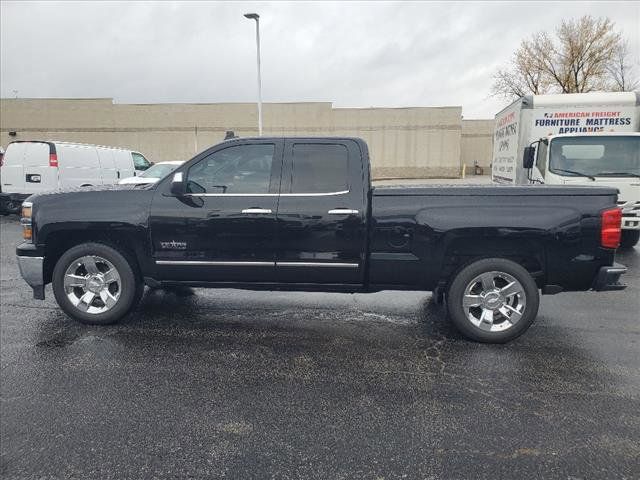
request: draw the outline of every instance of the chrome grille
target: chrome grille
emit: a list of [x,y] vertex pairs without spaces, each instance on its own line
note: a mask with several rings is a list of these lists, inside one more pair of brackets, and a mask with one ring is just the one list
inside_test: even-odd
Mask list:
[[620,200],[616,204],[622,209],[623,216],[640,216],[640,201],[632,202],[634,201],[628,201]]

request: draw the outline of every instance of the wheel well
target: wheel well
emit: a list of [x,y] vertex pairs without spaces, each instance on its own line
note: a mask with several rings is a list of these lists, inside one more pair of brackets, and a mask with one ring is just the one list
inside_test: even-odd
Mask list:
[[105,244],[115,248],[125,254],[128,258],[138,275],[140,271],[140,258],[142,246],[134,247],[133,245],[138,244],[131,232],[122,231],[86,230],[66,230],[53,233],[47,236],[45,248],[44,279],[46,283],[50,283],[52,278],[53,271],[57,262],[62,255],[72,247],[85,243],[93,242]]
[[519,264],[529,272],[538,286],[542,288],[545,283],[545,267],[544,250],[542,246],[526,240],[519,240],[493,239],[488,243],[486,238],[479,245],[476,239],[461,239],[454,242],[446,249],[441,272],[440,287],[448,285],[458,272],[470,264],[485,258],[503,258]]

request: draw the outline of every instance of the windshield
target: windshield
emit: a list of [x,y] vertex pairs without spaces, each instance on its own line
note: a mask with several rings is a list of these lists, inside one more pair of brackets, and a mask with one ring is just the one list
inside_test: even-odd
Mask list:
[[563,176],[640,176],[640,136],[595,136],[593,137],[569,137],[552,139],[550,149],[550,171]]
[[181,165],[177,164],[160,163],[152,166],[148,169],[142,173],[138,175],[139,177],[156,178],[162,178],[175,170],[175,169]]

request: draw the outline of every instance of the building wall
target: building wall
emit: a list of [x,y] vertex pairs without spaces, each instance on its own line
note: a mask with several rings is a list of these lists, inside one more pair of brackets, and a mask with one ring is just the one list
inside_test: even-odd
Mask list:
[[483,168],[485,176],[490,174],[490,165],[492,160],[493,148],[493,140],[494,120],[462,120],[461,150],[461,158],[462,164],[466,165],[466,169],[467,175],[473,174],[475,164]]
[[[112,99],[1,99],[0,104],[0,143],[5,147],[12,140],[42,139],[67,141],[125,147],[140,151],[152,161],[188,159],[198,152],[221,141],[228,129],[241,136],[257,136],[256,105],[252,103],[199,104],[114,104]],[[487,166],[490,161],[491,149],[491,131],[487,134],[485,126],[475,121],[461,121],[461,107],[372,108],[333,108],[330,102],[316,103],[268,103],[263,105],[264,135],[311,136],[323,135],[356,136],[364,138],[369,144],[374,179],[401,178],[460,177],[462,163],[480,156]],[[18,134],[14,137],[9,136],[10,130]]]

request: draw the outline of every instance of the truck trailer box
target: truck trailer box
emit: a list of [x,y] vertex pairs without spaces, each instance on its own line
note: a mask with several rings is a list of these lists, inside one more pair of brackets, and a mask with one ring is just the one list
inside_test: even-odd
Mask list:
[[521,97],[496,115],[495,120],[492,171],[492,180],[497,183],[510,184],[525,184],[530,183],[522,163],[524,148],[544,137],[560,134],[568,134],[608,132],[638,132],[640,128],[640,92],[595,92],[589,93],[542,95],[532,95]]

